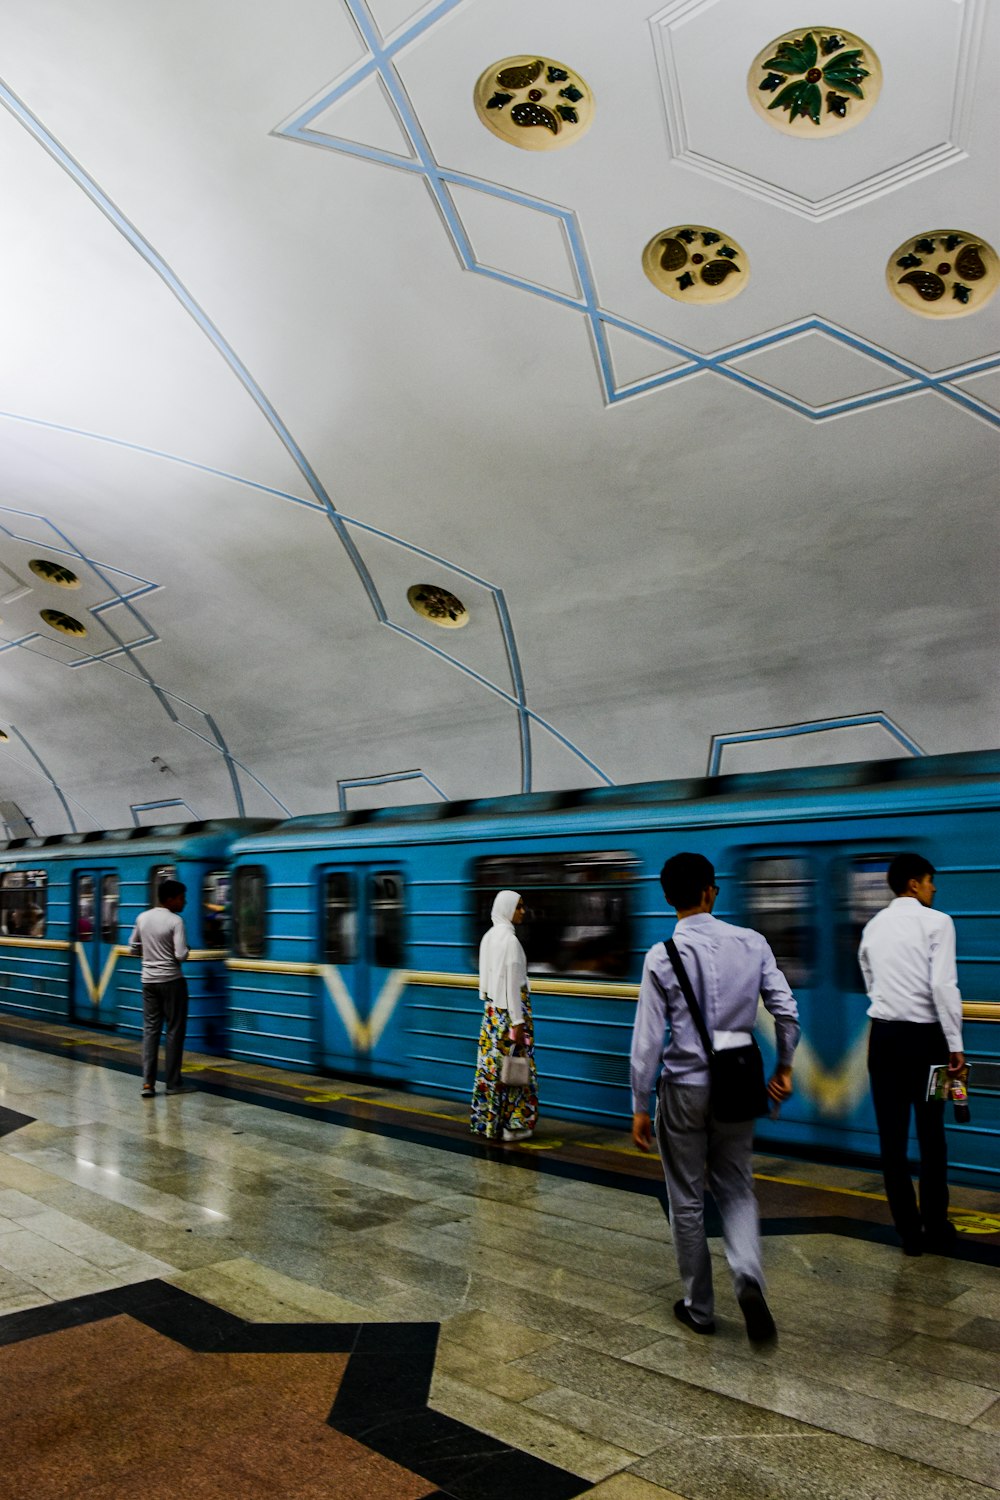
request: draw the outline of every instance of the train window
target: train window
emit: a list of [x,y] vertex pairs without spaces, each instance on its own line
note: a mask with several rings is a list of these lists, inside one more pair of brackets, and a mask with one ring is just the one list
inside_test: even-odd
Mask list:
[[176,880],[176,867],[172,864],[153,866],[149,873],[148,892],[149,906],[154,907],[159,903],[158,892],[160,884],[165,880]]
[[230,875],[228,870],[215,870],[206,874],[202,884],[202,939],[204,947],[211,949],[220,949],[228,946],[230,921]]
[[235,952],[241,957],[261,957],[265,946],[266,882],[265,870],[261,867],[248,866],[238,868],[234,875],[233,906],[235,929]]
[[886,877],[892,855],[875,854],[852,858],[846,867],[839,906],[837,929],[837,963],[839,988],[851,992],[864,992],[864,982],[857,959],[862,932],[868,921],[893,898]]
[[404,954],[403,927],[404,911],[402,876],[395,872],[377,872],[371,878],[372,959],[375,966],[387,968],[396,968],[402,965]]
[[356,940],[357,916],[352,877],[345,872],[330,872],[324,875],[323,888],[323,953],[326,961],[337,964],[354,962],[356,955]]
[[94,927],[95,888],[93,876],[86,874],[82,874],[77,877],[75,916],[75,935],[78,941],[87,941],[93,937]]
[[747,861],[743,880],[744,900],[748,923],[766,938],[778,964],[792,989],[811,984],[815,960],[814,883],[810,862],[801,857],[760,857]]
[[103,942],[114,943],[118,942],[120,885],[118,874],[111,873],[103,876],[101,882],[100,910],[101,914],[101,938]]
[[0,934],[13,937],[34,938],[44,937],[46,924],[47,892],[47,872],[43,870],[8,871],[0,879]]
[[524,854],[483,858],[476,862],[474,877],[476,942],[489,927],[491,906],[499,889],[511,889],[522,893],[526,911],[519,933],[528,959],[529,974],[580,974],[615,979],[625,978],[630,968],[631,930],[631,882],[638,868],[638,859],[626,851],[556,854]]

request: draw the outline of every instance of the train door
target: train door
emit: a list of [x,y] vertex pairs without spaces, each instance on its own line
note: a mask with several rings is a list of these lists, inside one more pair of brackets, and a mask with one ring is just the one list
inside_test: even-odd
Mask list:
[[[781,1109],[779,1126],[762,1130],[762,1136],[782,1136],[790,1125],[795,1139],[820,1144],[841,1144],[845,1130],[851,1132],[854,1145],[874,1145],[874,1126],[867,1079],[867,999],[856,957],[863,926],[891,897],[884,878],[894,849],[860,844],[829,843],[749,852],[742,870],[744,920],[765,935],[798,1003],[802,1035],[795,1063],[795,1094]],[[871,1143],[858,1138],[857,1132],[873,1132]]]
[[[785,846],[780,851],[756,850],[748,853],[741,870],[742,908],[746,923],[764,935],[797,1001],[803,1040],[817,1052],[816,1078],[822,1077],[833,1063],[838,1044],[835,1036],[837,1007],[828,955],[824,950],[825,924],[821,919],[820,904],[824,898],[825,871],[815,846]],[[812,1087],[801,1087],[781,1109],[782,1121],[811,1122],[821,1111]]]
[[112,1026],[118,1021],[117,989],[114,978],[119,940],[119,914],[120,882],[117,872],[104,868],[77,870],[74,882],[73,913],[74,962],[72,969],[72,1013],[75,1020],[91,1025]]
[[320,875],[320,954],[323,976],[321,1007],[320,1047],[323,1064],[376,1071],[394,1061],[390,1023],[404,987],[400,974],[404,959],[404,880],[399,869],[382,863],[344,868],[325,868]]

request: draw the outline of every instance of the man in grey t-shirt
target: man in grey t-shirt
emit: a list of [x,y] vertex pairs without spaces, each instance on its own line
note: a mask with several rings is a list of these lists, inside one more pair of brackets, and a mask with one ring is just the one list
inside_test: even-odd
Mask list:
[[154,1098],[161,1032],[166,1024],[166,1094],[186,1092],[180,1077],[188,1009],[188,989],[180,965],[189,953],[181,912],[185,906],[186,886],[177,880],[165,880],[157,887],[158,905],[143,912],[138,917],[129,942],[130,955],[142,957],[141,975],[143,1000],[143,1098]]

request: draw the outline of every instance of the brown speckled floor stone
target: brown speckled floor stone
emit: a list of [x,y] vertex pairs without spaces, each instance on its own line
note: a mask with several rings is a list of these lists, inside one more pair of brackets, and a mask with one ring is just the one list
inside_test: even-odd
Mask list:
[[341,1354],[194,1353],[125,1315],[15,1343],[3,1350],[4,1418],[3,1493],[6,1500],[61,1500],[67,1496],[107,1499],[135,1494],[136,1500],[221,1497],[303,1497],[322,1494],[348,1500],[418,1500],[435,1487],[331,1428],[326,1422],[349,1356]]

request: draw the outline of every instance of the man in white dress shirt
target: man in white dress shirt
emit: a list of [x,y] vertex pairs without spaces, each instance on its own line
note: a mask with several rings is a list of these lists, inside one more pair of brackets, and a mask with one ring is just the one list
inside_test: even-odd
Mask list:
[[[935,868],[921,855],[908,852],[894,857],[886,876],[895,899],[869,921],[863,932],[858,956],[870,1002],[871,1031],[868,1062],[887,1200],[906,1255],[918,1256],[925,1249],[945,1253],[957,1237],[949,1220],[944,1102],[926,1099],[930,1067],[947,1063],[950,1074],[958,1073],[964,1065],[961,997],[957,983],[955,927],[950,916],[933,910]],[[919,1209],[906,1156],[912,1108],[920,1152]]]
[[[708,1060],[663,941],[647,952],[634,1024],[631,1057],[634,1143],[647,1152],[654,1136],[649,1111],[650,1090],[657,1084],[656,1133],[668,1193],[672,1233],[684,1295],[673,1307],[676,1319],[696,1334],[715,1333],[712,1267],[704,1225],[704,1195],[706,1184],[715,1198],[723,1223],[726,1255],[750,1342],[762,1345],[775,1337],[775,1326],[765,1299],[758,1214],[752,1171],[753,1120],[723,1123],[711,1110]],[[775,1020],[778,1061],[767,1090],[777,1104],[792,1094],[792,1059],[799,1036],[796,1002],[765,938],[755,931],[723,922],[711,915],[718,891],[713,865],[700,853],[678,853],[664,864],[660,878],[665,897],[678,916],[673,936],[716,1051],[749,1044],[760,998]]]

